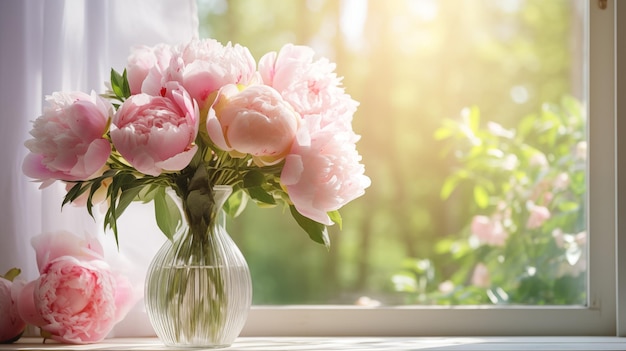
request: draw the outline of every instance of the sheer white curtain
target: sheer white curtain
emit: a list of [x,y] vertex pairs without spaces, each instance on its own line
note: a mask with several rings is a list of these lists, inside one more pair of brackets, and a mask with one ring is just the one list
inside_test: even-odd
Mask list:
[[[27,151],[23,145],[28,136],[32,121],[40,115],[44,96],[55,91],[70,91],[74,90],[103,92],[111,67],[122,71],[131,46],[140,44],[151,45],[161,42],[177,44],[198,36],[196,0],[123,0],[101,1],[75,0],[23,0],[19,1],[0,1],[0,113],[0,274],[13,267],[22,268],[22,278],[30,280],[38,277],[34,253],[30,245],[30,238],[42,232],[64,229],[80,234],[97,232],[103,244],[109,261],[118,267],[123,267],[140,291],[148,261],[164,239],[154,224],[152,207],[136,206],[122,216],[120,238],[120,252],[116,250],[113,235],[103,235],[101,222],[92,220],[83,208],[61,207],[64,190],[60,183],[42,191],[21,173],[21,162]],[[151,334],[140,302],[115,331],[116,336]]]

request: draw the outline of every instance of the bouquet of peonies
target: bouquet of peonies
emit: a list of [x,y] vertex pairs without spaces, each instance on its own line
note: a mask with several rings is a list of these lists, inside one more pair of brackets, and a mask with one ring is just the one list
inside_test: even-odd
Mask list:
[[194,216],[202,216],[205,200],[199,201],[194,183],[200,180],[205,190],[217,185],[231,185],[234,191],[224,208],[232,215],[239,213],[249,199],[268,205],[285,204],[301,227],[317,242],[329,245],[326,226],[342,221],[338,211],[343,205],[360,196],[370,184],[355,145],[359,138],[352,129],[352,118],[358,104],[344,90],[331,62],[325,59],[315,59],[311,47],[286,45],[279,51],[266,54],[256,63],[248,49],[239,45],[223,45],[214,39],[201,39],[178,46],[160,44],[153,47],[140,46],[133,50],[123,73],[112,70],[109,91],[102,96],[80,92],[56,92],[47,98],[48,105],[34,122],[30,139],[25,144],[30,151],[23,163],[23,173],[47,186],[57,180],[65,181],[68,191],[63,203],[85,204],[90,214],[94,205],[102,203],[108,207],[104,218],[105,229],[111,229],[118,241],[116,221],[132,201],[154,202],[158,226],[170,239],[181,223],[181,214],[172,196],[177,196],[182,200],[185,217],[192,221]]

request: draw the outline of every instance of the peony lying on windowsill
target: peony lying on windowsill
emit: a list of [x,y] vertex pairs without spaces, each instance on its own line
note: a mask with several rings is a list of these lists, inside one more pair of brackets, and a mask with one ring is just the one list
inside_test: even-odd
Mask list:
[[[108,263],[103,260],[103,249],[96,238],[82,238],[69,232],[61,231],[42,234],[32,239],[31,243],[35,249],[40,276],[31,282],[22,282],[6,285],[9,281],[1,277],[0,298],[0,306],[8,306],[8,311],[3,307],[0,312],[0,341],[7,343],[13,342],[19,339],[27,323],[40,328],[43,337],[66,343],[81,344],[102,341],[138,300],[133,292],[129,280],[121,274],[112,270]],[[11,295],[5,294],[7,286],[11,289]]]

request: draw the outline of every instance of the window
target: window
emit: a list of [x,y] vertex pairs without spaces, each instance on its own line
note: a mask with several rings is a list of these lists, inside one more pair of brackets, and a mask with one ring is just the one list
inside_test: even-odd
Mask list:
[[[626,270],[615,267],[626,267],[626,228],[619,218],[626,218],[626,194],[623,189],[626,161],[618,154],[626,152],[626,140],[616,137],[626,131],[626,119],[616,117],[626,111],[626,99],[620,98],[626,92],[626,69],[624,65],[626,25],[616,19],[626,17],[626,7],[615,1],[602,1],[588,0],[589,19],[585,33],[589,38],[585,53],[589,58],[588,77],[585,87],[588,96],[587,113],[590,117],[588,182],[589,196],[588,224],[590,233],[587,304],[577,306],[394,306],[368,307],[344,305],[260,305],[253,308],[243,335],[425,335],[429,336],[460,335],[626,335],[626,305],[619,299],[626,289]],[[17,258],[34,263],[33,254],[27,243],[14,244],[15,238],[9,235],[0,250],[4,252],[0,260],[12,266]],[[35,208],[43,203],[6,187],[10,198],[20,205],[15,208]],[[55,214],[43,212],[43,220],[41,213],[19,214],[21,222],[36,226],[46,225]],[[33,83],[13,89],[34,101],[38,100],[41,82]],[[17,53],[39,53],[28,57],[42,57],[41,50],[31,50],[42,43],[24,40]],[[22,146],[14,142],[4,155],[23,152]],[[18,221],[9,217],[17,212],[6,205],[8,227]],[[15,177],[18,161],[11,167],[6,167],[9,173],[4,179]],[[288,2],[289,6],[296,4],[320,4],[320,1],[311,0],[299,2]],[[294,38],[280,38],[271,46],[276,47]],[[135,254],[141,254],[146,248],[138,245]],[[152,212],[148,209],[142,214],[151,219]],[[28,108],[28,115],[35,114],[36,107]],[[607,9],[599,9],[598,3],[607,3]],[[11,61],[19,62],[24,60],[21,56]],[[50,204],[57,205],[59,200],[53,199]],[[134,320],[129,320],[127,324],[139,324]],[[15,42],[0,36],[10,44]],[[36,268],[31,266],[30,271],[36,272]],[[218,5],[224,2],[210,1]],[[50,31],[51,37],[58,33]],[[23,226],[13,225],[21,230]],[[23,101],[22,105],[31,106]]]
[[[613,88],[614,64],[613,49],[615,4],[610,3],[607,9],[601,10],[595,2],[589,4],[589,22],[584,31],[589,37],[589,47],[582,48],[589,57],[588,78],[584,85],[588,95],[587,112],[589,119],[588,141],[589,145],[588,188],[588,230],[590,234],[588,277],[586,303],[572,306],[467,306],[448,307],[444,306],[405,306],[359,307],[344,305],[316,305],[258,306],[253,309],[245,334],[293,334],[340,335],[347,334],[368,335],[377,334],[400,335],[510,335],[514,334],[537,335],[612,335],[616,324],[615,261],[615,183],[617,179],[614,170],[615,141],[614,136],[614,101]],[[212,0],[209,5],[216,6],[214,10],[219,11],[221,2]],[[228,28],[230,35],[246,26],[241,23],[241,27]],[[279,38],[275,47],[286,40]],[[321,3],[312,1],[306,4]]]
[[[228,227],[248,258],[255,281],[255,304],[321,303],[394,305],[399,304],[585,304],[585,293],[584,250],[586,232],[585,199],[585,159],[574,153],[575,147],[586,144],[584,97],[584,1],[465,1],[393,1],[386,2],[346,1],[341,6],[323,1],[270,9],[256,16],[268,2],[209,3],[202,22],[210,37],[244,43],[258,57],[288,40],[310,45],[336,62],[348,92],[362,103],[354,119],[355,130],[363,136],[358,145],[373,183],[364,196],[342,208],[345,229],[331,228],[332,247],[329,253],[315,245],[277,208],[272,212],[252,206]],[[530,212],[551,218],[536,228],[526,228]]]

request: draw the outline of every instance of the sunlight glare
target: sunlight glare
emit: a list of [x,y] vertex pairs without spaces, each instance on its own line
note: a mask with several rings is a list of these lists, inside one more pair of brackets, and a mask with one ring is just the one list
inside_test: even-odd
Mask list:
[[415,14],[423,21],[427,22],[432,21],[436,19],[439,11],[437,3],[435,0],[422,0],[418,1],[409,1],[408,3],[410,11]]
[[341,2],[340,29],[346,40],[349,46],[355,46],[357,47],[361,45],[363,41],[363,31],[367,15],[367,0],[344,0]]

